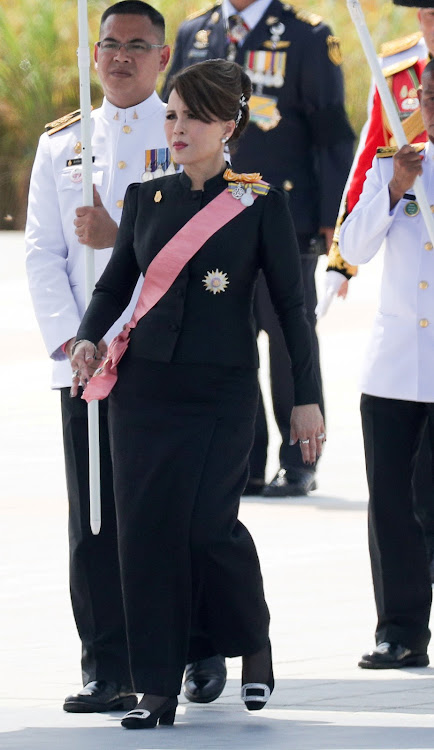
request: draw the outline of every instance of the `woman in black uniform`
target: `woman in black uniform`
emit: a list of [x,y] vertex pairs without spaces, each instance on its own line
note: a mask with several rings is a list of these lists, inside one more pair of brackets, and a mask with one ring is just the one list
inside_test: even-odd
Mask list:
[[[235,175],[225,168],[224,147],[238,138],[248,123],[251,82],[237,64],[213,59],[179,72],[172,82],[166,117],[166,135],[174,160],[185,168],[183,172],[129,187],[113,256],[97,285],[92,300],[79,329],[72,364],[75,372],[73,393],[91,377],[86,362],[93,358],[94,346],[126,307],[139,277],[169,240],[205,207],[224,192],[230,212],[236,204],[242,211],[232,218],[221,216],[221,225],[186,264],[161,298],[132,330],[129,348],[119,365],[118,380],[110,396],[110,420],[122,579],[132,675],[136,690],[144,694],[136,710],[123,717],[122,725],[132,729],[173,723],[185,662],[215,654],[243,657],[242,696],[249,710],[263,708],[274,686],[269,637],[269,616],[256,549],[250,534],[237,518],[240,497],[247,481],[249,451],[252,443],[258,395],[257,375],[258,357],[252,303],[257,272],[262,267],[282,326],[294,370],[297,405],[292,412],[292,440],[299,440],[305,463],[312,463],[321,450],[325,427],[318,405],[319,389],[312,370],[311,339],[304,309],[299,254],[284,191],[268,187],[255,175]],[[187,652],[192,621],[204,623],[209,639],[206,645],[196,638],[196,653]],[[197,229],[190,240],[197,242]]]

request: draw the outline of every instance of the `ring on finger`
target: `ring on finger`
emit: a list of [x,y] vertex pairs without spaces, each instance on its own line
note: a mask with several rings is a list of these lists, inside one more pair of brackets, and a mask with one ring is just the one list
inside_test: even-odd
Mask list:
[[325,433],[322,433],[316,436],[317,441],[318,440],[324,440],[325,438]]
[[305,445],[309,444],[310,442],[310,440],[308,439],[300,439],[300,444]]
[[79,370],[77,369],[78,370],[74,370],[72,374],[73,378],[75,378],[79,377]]

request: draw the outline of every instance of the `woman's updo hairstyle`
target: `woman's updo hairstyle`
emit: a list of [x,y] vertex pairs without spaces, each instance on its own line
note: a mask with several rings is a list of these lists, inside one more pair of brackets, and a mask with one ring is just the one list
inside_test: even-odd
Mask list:
[[191,113],[202,122],[209,123],[216,119],[224,121],[235,120],[236,126],[233,134],[228,142],[230,144],[237,140],[248,124],[249,118],[249,112],[248,101],[251,95],[252,89],[250,78],[237,63],[219,59],[213,59],[191,65],[178,73],[169,80],[168,96],[173,89],[185,103]]

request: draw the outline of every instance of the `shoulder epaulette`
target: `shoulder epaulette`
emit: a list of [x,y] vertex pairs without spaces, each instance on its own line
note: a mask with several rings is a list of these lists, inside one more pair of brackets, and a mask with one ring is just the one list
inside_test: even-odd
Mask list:
[[417,55],[403,60],[388,66],[382,69],[383,75],[387,78],[395,75],[404,70],[408,69],[412,67],[417,63],[419,59]]
[[391,157],[398,152],[398,148],[394,146],[386,146],[384,147],[378,147],[376,151],[376,157],[379,158],[387,158]]
[[208,13],[213,7],[217,7],[221,5],[222,4],[222,0],[218,0],[218,1],[213,3],[209,3],[203,8],[199,10],[195,11],[188,15],[186,19],[187,21],[192,20]]
[[81,119],[81,110],[79,109],[45,125],[45,129],[49,136],[67,127]]
[[422,38],[422,32],[419,31],[404,37],[386,42],[381,45],[379,56],[382,57],[388,57],[408,50],[415,46]]
[[[377,158],[387,158],[391,157],[395,155],[399,149],[395,146],[388,146],[386,147],[378,147],[376,153]],[[418,154],[426,148],[426,142],[415,143],[411,144],[412,147]]]
[[427,142],[419,142],[417,143],[412,143],[411,145],[414,150],[418,153],[419,153],[424,150],[427,146]]
[[303,9],[299,10],[293,7],[294,14],[297,19],[306,23],[314,27],[319,25],[324,19],[319,15]]

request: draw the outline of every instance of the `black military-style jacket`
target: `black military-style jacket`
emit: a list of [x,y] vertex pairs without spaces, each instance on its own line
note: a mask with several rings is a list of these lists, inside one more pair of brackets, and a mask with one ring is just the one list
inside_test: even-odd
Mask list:
[[[281,323],[292,362],[297,404],[317,403],[319,398],[318,386],[312,369],[311,336],[305,312],[298,248],[284,190],[271,188],[267,196],[258,195],[254,203],[216,232],[187,264],[168,291],[131,332],[130,354],[155,361],[249,367],[258,367],[258,356],[252,302],[258,271],[262,268]],[[221,173],[206,182],[203,191],[192,191],[190,178],[184,172],[128,187],[122,218],[112,257],[96,285],[92,300],[80,326],[77,338],[98,342],[128,304],[140,274],[144,274],[155,255],[197,212],[228,186]],[[218,272],[224,280],[225,289],[215,294],[206,279]]]
[[[297,234],[315,234],[321,226],[334,226],[342,193],[352,161],[354,136],[344,109],[344,88],[338,40],[318,16],[301,12],[279,0],[272,0],[264,15],[247,36],[234,58],[254,78],[264,79],[262,83],[253,83],[254,94],[260,90],[261,96],[277,99],[276,106],[280,120],[268,130],[252,122],[241,139],[231,160],[236,171],[260,171],[265,180],[288,191]],[[172,64],[167,78],[188,65],[207,59],[227,57],[229,44],[220,2],[208,12],[182,23],[177,36]],[[162,96],[167,94],[167,84]]]

